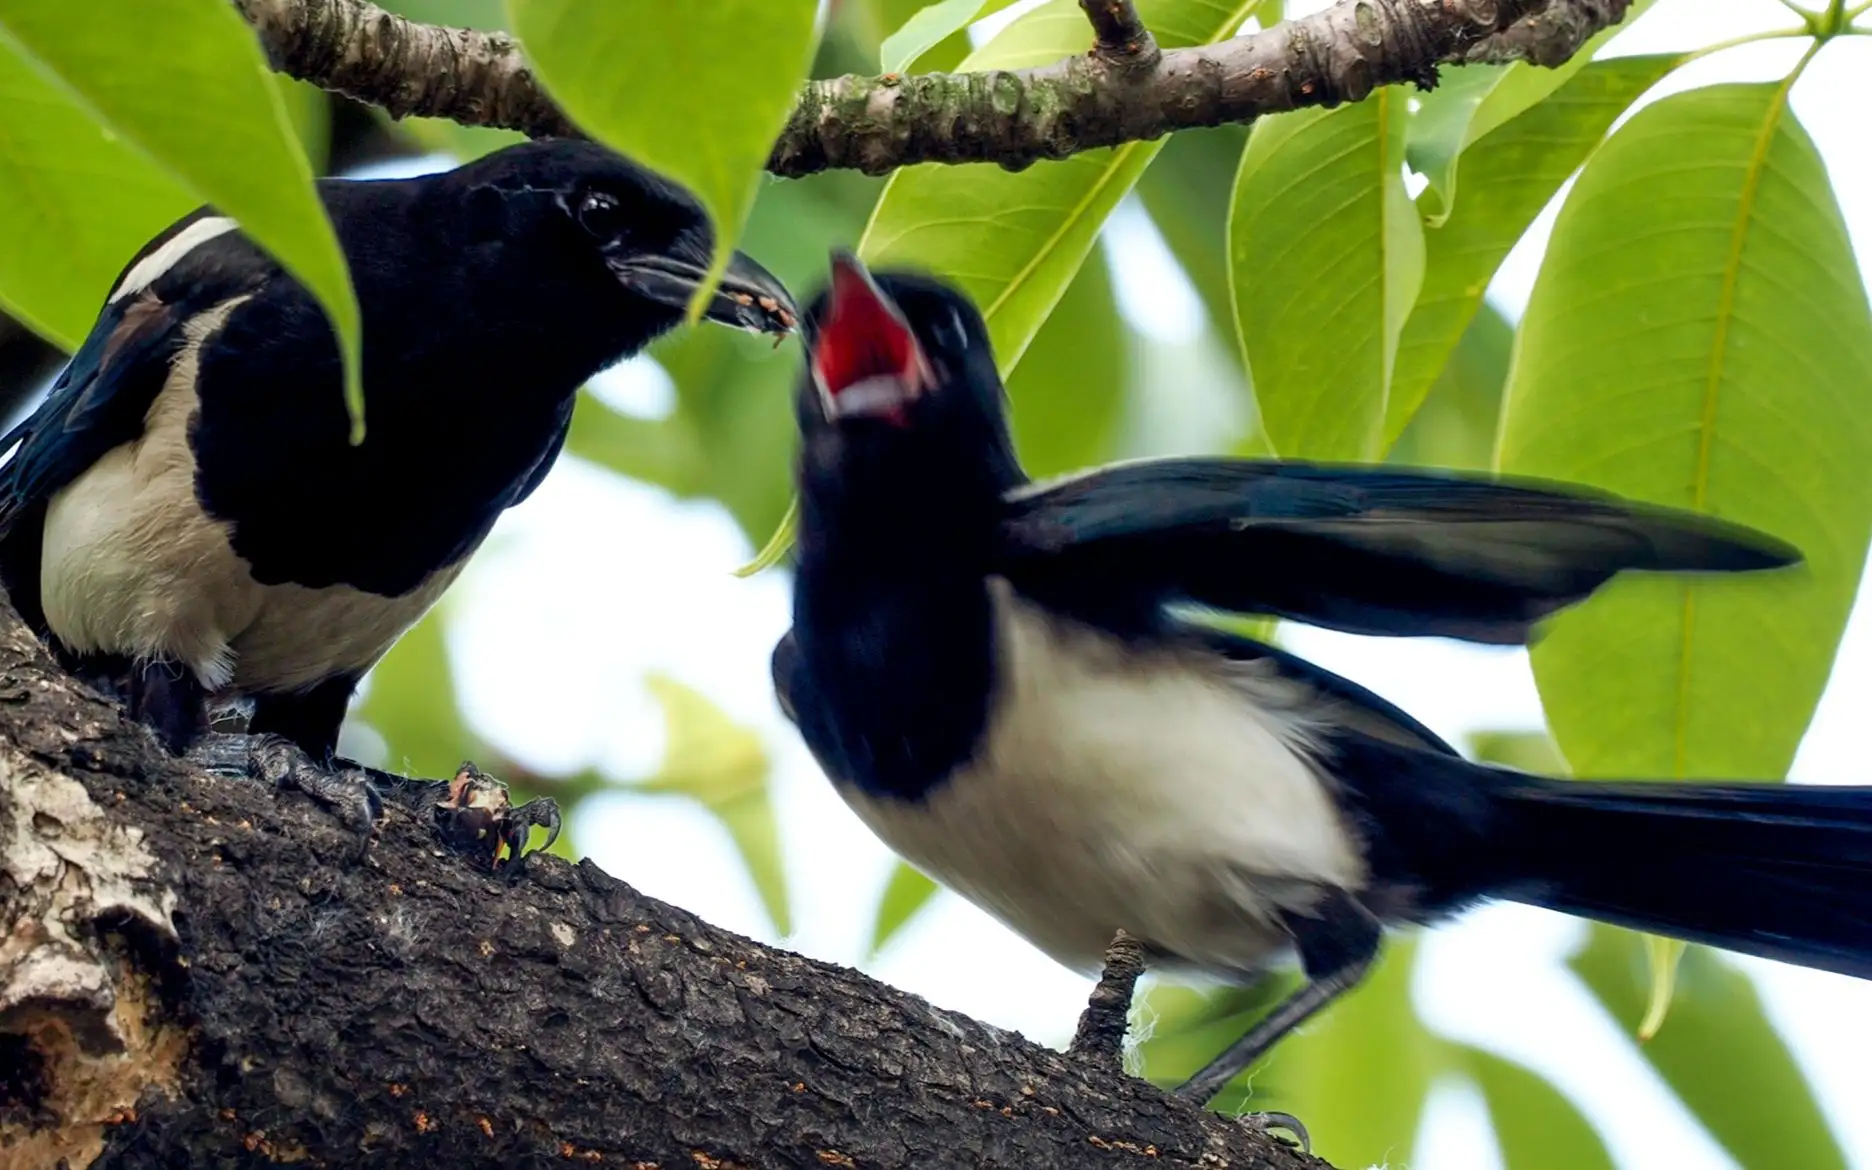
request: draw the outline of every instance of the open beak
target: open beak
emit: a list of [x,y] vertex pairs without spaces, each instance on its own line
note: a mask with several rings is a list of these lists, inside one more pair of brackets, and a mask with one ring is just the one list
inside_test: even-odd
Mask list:
[[812,343],[811,369],[827,419],[880,418],[904,424],[908,405],[932,385],[930,367],[909,323],[893,300],[880,289],[860,261],[848,251],[836,250],[832,257],[832,277],[827,308]]
[[[702,315],[710,321],[759,334],[785,335],[796,330],[799,314],[788,291],[778,279],[739,250],[733,254],[725,272]],[[684,311],[696,289],[706,279],[705,267],[667,255],[620,257],[609,264],[626,289],[648,300]]]

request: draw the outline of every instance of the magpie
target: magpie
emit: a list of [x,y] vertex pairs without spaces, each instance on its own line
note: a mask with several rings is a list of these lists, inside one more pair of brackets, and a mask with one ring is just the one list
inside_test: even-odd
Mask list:
[[1178,1091],[1205,1102],[1289,1031],[1361,980],[1390,926],[1432,923],[1484,899],[1504,899],[1807,966],[1872,978],[1872,788],[1559,780],[1470,762],[1411,715],[1351,681],[1203,618],[1205,611],[1260,613],[1353,633],[1525,645],[1543,620],[1626,571],[1728,573],[1783,568],[1801,560],[1795,548],[1739,525],[1554,484],[1395,468],[1213,458],[1143,459],[1035,484],[1022,471],[1008,433],[1005,396],[982,317],[961,293],[921,273],[877,273],[842,252],[805,318],[809,360],[797,394],[799,522],[792,626],[771,657],[778,701],[844,800],[888,846],[1067,966],[1091,974],[1119,929],[1138,939],[1155,967],[1239,983],[1296,956],[1307,982]]
[[[201,207],[154,238],[124,266],[92,329],[40,407],[0,441],[0,576],[14,607],[73,672],[117,693],[172,751],[184,752],[204,735],[211,703],[251,701],[250,734],[283,738],[322,764],[332,756],[349,699],[362,676],[450,585],[503,511],[529,497],[561,452],[580,385],[678,324],[711,259],[712,227],[690,192],[600,146],[571,139],[514,145],[444,173],[399,180],[319,179],[318,191],[348,261],[361,310],[367,437],[352,446],[334,332],[310,293],[223,214]],[[790,333],[795,309],[781,282],[738,252],[705,309],[708,320],[753,332]]]

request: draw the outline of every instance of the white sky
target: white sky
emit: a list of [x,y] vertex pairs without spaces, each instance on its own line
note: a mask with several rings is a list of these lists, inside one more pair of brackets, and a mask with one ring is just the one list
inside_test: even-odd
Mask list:
[[[797,932],[784,945],[815,957],[853,965],[938,1003],[1057,1045],[1068,1036],[1089,987],[959,900],[945,894],[874,963],[863,958],[876,897],[892,859],[834,796],[774,704],[768,681],[767,653],[788,624],[788,580],[780,572],[741,582],[728,575],[753,550],[716,505],[684,502],[566,458],[533,499],[509,515],[452,597],[457,678],[474,723],[506,751],[541,768],[598,764],[624,778],[649,773],[662,755],[661,715],[641,683],[646,671],[665,671],[703,691],[738,720],[761,729],[771,753]],[[1734,1164],[1681,1108],[1559,961],[1578,935],[1572,922],[1520,907],[1492,907],[1430,935],[1422,948],[1415,997],[1426,1020],[1440,1032],[1514,1057],[1546,1073],[1595,1119],[1621,1167],[1685,1170]],[[777,942],[723,831],[686,802],[617,794],[583,805],[576,822],[579,844],[614,875],[735,931]],[[1471,730],[1539,727],[1540,712],[1525,654],[1436,642],[1367,640],[1286,626],[1287,646],[1381,692],[1453,739]],[[1872,1167],[1872,983],[1748,960],[1856,1166]],[[1872,263],[1872,37],[1837,41],[1819,56],[1793,94],[1794,108],[1822,149],[1863,265]],[[1872,704],[1872,617],[1857,609],[1828,692],[1794,769],[1798,780],[1867,782],[1861,723]],[[1144,217],[1125,211],[1107,233],[1124,311],[1144,332],[1168,342],[1188,341],[1196,304]],[[1794,21],[1774,0],[1663,0],[1614,46],[1619,54],[1685,48]],[[1395,1155],[1393,1165],[1488,1170],[1502,1165],[1473,1093],[1438,1091],[1418,1147]],[[1782,42],[1724,54],[1678,73],[1662,89],[1782,76],[1800,47]],[[1498,276],[1490,295],[1512,315],[1526,302],[1553,208]],[[668,409],[667,383],[643,362],[606,377],[611,400],[646,414]]]

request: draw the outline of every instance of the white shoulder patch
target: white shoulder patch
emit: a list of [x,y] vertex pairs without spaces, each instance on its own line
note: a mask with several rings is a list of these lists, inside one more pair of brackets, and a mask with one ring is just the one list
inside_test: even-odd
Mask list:
[[237,228],[237,222],[229,217],[210,216],[192,223],[135,264],[123,277],[107,299],[107,304],[113,304],[124,298],[141,292],[171,269],[196,247]]

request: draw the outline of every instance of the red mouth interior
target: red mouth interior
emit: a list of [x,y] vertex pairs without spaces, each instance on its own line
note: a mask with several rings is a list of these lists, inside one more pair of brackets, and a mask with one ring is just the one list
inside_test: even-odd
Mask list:
[[861,269],[850,263],[834,263],[829,313],[820,328],[813,353],[814,369],[826,391],[835,397],[850,387],[876,376],[909,378],[917,366],[918,345],[912,332]]

